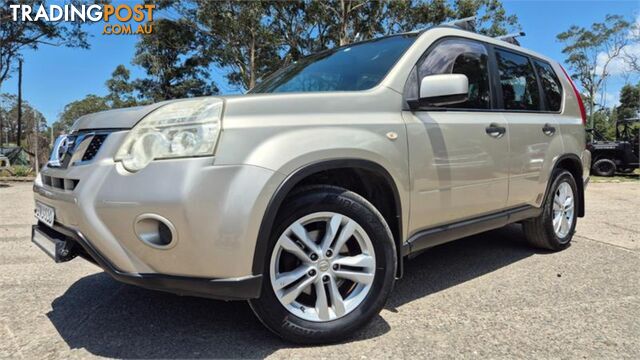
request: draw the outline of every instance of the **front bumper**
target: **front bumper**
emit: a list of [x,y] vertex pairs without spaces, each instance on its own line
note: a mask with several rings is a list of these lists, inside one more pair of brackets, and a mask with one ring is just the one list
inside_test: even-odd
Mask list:
[[[46,167],[40,172],[49,182],[37,181],[34,187],[34,199],[55,209],[55,222],[53,230],[62,233],[61,229],[67,229],[66,238],[79,243],[82,248],[88,247],[103,260],[95,259],[93,253],[88,257],[120,280],[149,287],[184,293],[191,292],[176,283],[206,282],[219,284],[254,278],[253,265],[258,231],[268,203],[278,185],[284,180],[284,176],[271,170],[252,165],[216,165],[214,157],[163,160],[155,161],[136,173],[129,173],[112,159],[127,131],[117,131],[108,135],[94,159],[89,162],[70,166],[66,169]],[[135,230],[136,220],[143,214],[154,214],[170,222],[175,231],[175,243],[165,248],[150,246],[137,236]],[[57,179],[58,187],[48,185]]]
[[156,273],[129,273],[120,271],[92,246],[90,242],[81,233],[59,225],[56,225],[52,228],[40,223],[32,227],[32,239],[42,238],[55,246],[52,252],[42,247],[40,241],[35,243],[58,262],[69,261],[78,255],[98,265],[116,280],[126,283],[150,289],[164,291],[178,294],[211,298],[225,300],[240,300],[258,298],[260,294],[262,275],[247,276],[240,278],[216,279],[176,276]]

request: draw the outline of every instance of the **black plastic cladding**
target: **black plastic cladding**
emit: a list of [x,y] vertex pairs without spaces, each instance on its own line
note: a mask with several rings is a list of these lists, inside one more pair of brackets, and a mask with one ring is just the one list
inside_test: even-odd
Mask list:
[[[267,249],[272,229],[277,213],[285,198],[296,185],[305,178],[310,175],[321,171],[344,168],[352,168],[372,171],[382,176],[391,188],[393,193],[397,218],[397,234],[393,234],[395,238],[398,254],[400,256],[402,236],[402,210],[398,190],[395,182],[389,173],[380,165],[367,160],[357,159],[333,159],[307,165],[296,170],[282,182],[271,199],[264,214],[258,235],[254,254],[252,270],[253,274],[263,274]],[[398,260],[398,276],[402,275],[402,261]]]

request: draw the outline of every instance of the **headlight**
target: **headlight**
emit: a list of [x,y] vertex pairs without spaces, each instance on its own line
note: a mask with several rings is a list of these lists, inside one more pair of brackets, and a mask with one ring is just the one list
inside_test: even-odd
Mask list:
[[120,161],[128,171],[137,171],[145,167],[152,161],[156,159],[202,156],[213,155],[220,129],[220,125],[223,103],[222,99],[210,98],[205,98],[181,101],[167,104],[153,111],[145,117],[130,131],[116,155],[115,160]]

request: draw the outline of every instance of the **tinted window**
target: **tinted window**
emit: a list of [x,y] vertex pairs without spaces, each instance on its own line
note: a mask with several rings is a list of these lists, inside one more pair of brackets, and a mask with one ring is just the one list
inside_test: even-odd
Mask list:
[[527,57],[504,51],[497,50],[496,54],[500,76],[500,82],[502,90],[504,108],[511,110],[539,110],[539,105],[540,101],[537,80],[531,64]]
[[358,44],[325,51],[302,59],[278,71],[248,92],[253,93],[311,92],[333,91],[357,91],[372,88],[380,82],[399,58],[415,40],[416,34],[386,37]]
[[452,105],[445,105],[449,108],[458,108],[489,109],[491,96],[488,66],[488,55],[485,46],[479,43],[473,41],[460,39],[450,39],[441,42],[432,49],[424,60],[420,65],[418,70],[420,79],[428,75],[443,74],[462,74],[466,75],[469,81],[469,96],[467,101],[463,103]]
[[541,81],[546,100],[547,110],[554,111],[559,111],[561,106],[562,98],[562,87],[556,74],[550,64],[539,61],[534,61],[539,76]]

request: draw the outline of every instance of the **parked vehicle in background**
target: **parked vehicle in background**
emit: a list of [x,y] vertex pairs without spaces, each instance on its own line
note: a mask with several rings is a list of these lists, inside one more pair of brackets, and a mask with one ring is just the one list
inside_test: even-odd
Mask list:
[[593,161],[591,170],[592,174],[599,176],[612,176],[617,172],[626,174],[631,173],[636,169],[640,167],[640,142],[639,138],[640,128],[640,118],[634,118],[632,119],[618,120],[615,125],[616,129],[616,139],[612,141],[604,139],[606,138],[594,129],[587,130],[593,135],[593,141],[588,144],[588,148],[592,155]]
[[303,343],[334,342],[349,338],[381,311],[402,271],[405,256],[456,239],[520,221],[531,245],[557,252],[569,246],[579,217],[585,215],[584,190],[589,177],[590,155],[585,143],[585,110],[576,89],[557,61],[509,43],[449,26],[439,27],[352,44],[312,55],[276,72],[244,96],[223,96],[169,101],[142,107],[115,110],[84,116],[75,122],[72,133],[57,139],[50,161],[42,170],[34,186],[38,224],[33,227],[33,241],[59,263],[79,255],[97,264],[119,281],[159,290],[229,300],[246,299],[265,326],[287,340]]
[[5,156],[4,155],[0,155],[0,170],[7,169],[10,167],[10,163],[9,159]]

